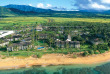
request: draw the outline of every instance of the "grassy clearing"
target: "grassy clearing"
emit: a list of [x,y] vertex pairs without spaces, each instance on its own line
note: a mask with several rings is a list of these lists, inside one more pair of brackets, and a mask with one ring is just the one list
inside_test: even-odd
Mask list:
[[19,23],[19,25],[24,25],[31,24],[35,24],[36,22],[41,23],[49,22],[48,21],[48,19],[54,19],[56,23],[57,22],[70,22],[75,21],[88,22],[97,22],[106,23],[110,23],[110,19],[96,18],[64,18],[56,17],[58,18],[54,17],[10,17],[6,18],[0,19],[0,28],[1,26],[5,26],[9,25],[7,26],[11,25],[10,26],[14,24],[12,23]]

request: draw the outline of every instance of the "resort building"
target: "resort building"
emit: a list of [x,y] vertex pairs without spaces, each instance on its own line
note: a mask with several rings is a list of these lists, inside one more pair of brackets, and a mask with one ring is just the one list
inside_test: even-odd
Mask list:
[[7,47],[8,52],[9,51],[13,51],[24,50],[29,48],[30,50],[32,47],[32,46],[30,42],[21,42],[19,43],[14,43],[8,46]]
[[2,47],[9,44],[9,41],[5,39],[1,40],[0,41],[0,46],[2,46]]
[[48,34],[39,34],[38,37],[38,39],[47,39],[48,38]]
[[78,41],[56,41],[55,43],[56,47],[63,48],[80,48],[80,42]]
[[69,33],[67,40],[65,41],[60,41],[58,38],[55,42],[56,47],[63,48],[80,48],[80,42],[78,41],[71,41],[71,35]]
[[103,40],[99,38],[94,38],[96,39],[91,39],[90,42],[91,43],[95,45],[102,44],[105,42]]

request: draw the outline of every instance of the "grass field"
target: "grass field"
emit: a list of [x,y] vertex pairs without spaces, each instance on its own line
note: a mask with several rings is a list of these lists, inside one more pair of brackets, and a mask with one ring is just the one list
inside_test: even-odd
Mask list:
[[59,18],[53,17],[6,17],[8,18],[4,18],[0,19],[0,27],[6,26],[9,25],[7,26],[11,25],[10,26],[14,24],[12,23],[17,23],[21,25],[34,24],[37,22],[39,23],[43,23],[48,22],[48,19],[54,19],[55,22],[70,22],[75,21],[88,22],[95,22],[106,23],[110,23],[110,19],[98,18],[63,18],[57,17]]

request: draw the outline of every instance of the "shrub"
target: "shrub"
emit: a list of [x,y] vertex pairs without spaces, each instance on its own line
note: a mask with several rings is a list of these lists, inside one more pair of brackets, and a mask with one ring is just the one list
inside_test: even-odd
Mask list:
[[104,50],[99,50],[100,53],[104,53],[106,51]]
[[98,45],[97,46],[97,50],[107,50],[108,52],[109,48],[108,50],[108,45],[104,44],[100,44]]
[[89,50],[88,52],[91,56],[92,54],[93,56],[94,52],[93,50]]
[[97,51],[95,51],[94,54],[101,54]]
[[69,52],[64,52],[65,55],[69,54],[67,53]]
[[89,54],[86,50],[83,54],[83,56],[88,56]]
[[36,57],[40,58],[44,55],[40,53],[36,55],[38,56]]

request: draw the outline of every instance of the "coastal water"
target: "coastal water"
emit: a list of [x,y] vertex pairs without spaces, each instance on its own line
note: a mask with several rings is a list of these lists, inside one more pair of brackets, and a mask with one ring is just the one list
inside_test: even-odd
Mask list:
[[25,68],[13,70],[2,70],[1,69],[0,74],[110,74],[110,62],[108,63],[99,64],[85,65],[66,65],[52,66],[43,67],[37,66],[32,67],[28,68]]

